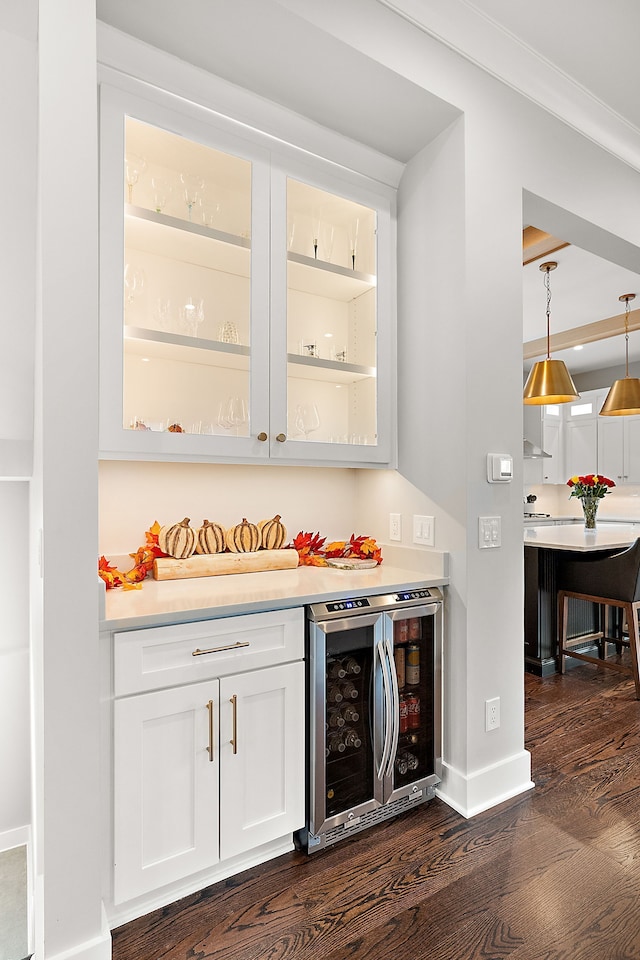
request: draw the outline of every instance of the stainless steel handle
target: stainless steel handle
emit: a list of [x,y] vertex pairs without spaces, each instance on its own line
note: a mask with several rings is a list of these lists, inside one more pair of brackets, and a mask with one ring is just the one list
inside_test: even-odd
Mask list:
[[390,721],[391,700],[390,685],[390,681],[384,649],[383,643],[381,640],[377,642],[376,648],[380,663],[384,694],[384,701],[385,705],[384,714],[384,722],[385,726],[384,737],[384,743],[381,760],[377,773],[378,780],[382,780],[385,774],[385,770],[387,766],[391,744],[392,731]]
[[214,757],[214,748],[213,741],[214,737],[213,714],[213,700],[209,700],[207,704],[208,716],[209,742],[207,749],[209,756],[209,761],[213,763]]
[[257,439],[262,442],[266,441],[268,438],[268,436],[266,432],[263,431],[257,435]]
[[232,738],[230,742],[233,748],[233,754],[237,755],[237,695],[232,695],[229,702],[232,704]]
[[285,434],[281,433],[280,432],[277,436],[276,434],[276,440],[279,442],[285,442],[287,438]]
[[399,696],[397,675],[393,653],[393,641],[388,637],[386,641],[386,651],[390,674],[390,681],[392,698],[391,709],[391,728],[392,732],[391,745],[386,771],[387,775],[391,775],[396,758],[399,735]]
[[243,642],[237,642],[233,644],[202,650],[197,648],[192,652],[192,656],[200,656],[214,653],[227,651],[250,646],[250,642],[247,641]]
[[405,607],[400,610],[394,611],[390,611],[389,615],[392,620],[400,620],[405,619],[409,616],[413,618],[416,617],[432,616],[436,614],[440,606],[440,602],[434,602],[423,605],[414,607]]

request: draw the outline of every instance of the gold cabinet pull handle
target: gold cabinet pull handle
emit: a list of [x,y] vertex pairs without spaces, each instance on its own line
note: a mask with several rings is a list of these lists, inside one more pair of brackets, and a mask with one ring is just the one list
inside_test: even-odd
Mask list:
[[229,701],[232,705],[232,738],[230,742],[233,748],[233,754],[237,755],[237,696],[233,694]]
[[209,700],[207,704],[209,732],[209,743],[207,749],[209,756],[209,761],[213,763],[214,757],[214,748],[213,741],[214,735],[213,712],[213,700]]
[[268,438],[268,436],[266,432],[263,431],[257,435],[257,439],[262,442],[266,441]]
[[243,642],[237,642],[233,644],[202,650],[197,648],[192,652],[192,656],[200,656],[214,653],[227,651],[250,646],[250,642],[247,641]]
[[276,440],[279,442],[285,442],[286,440],[286,436],[284,433],[280,433],[276,436]]

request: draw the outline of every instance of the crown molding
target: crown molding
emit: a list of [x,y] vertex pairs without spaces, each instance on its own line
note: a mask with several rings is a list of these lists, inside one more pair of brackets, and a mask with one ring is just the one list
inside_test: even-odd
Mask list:
[[569,126],[633,168],[640,171],[640,130],[533,49],[481,11],[469,0],[450,0],[445,4],[437,0],[376,0],[381,4],[553,115]]

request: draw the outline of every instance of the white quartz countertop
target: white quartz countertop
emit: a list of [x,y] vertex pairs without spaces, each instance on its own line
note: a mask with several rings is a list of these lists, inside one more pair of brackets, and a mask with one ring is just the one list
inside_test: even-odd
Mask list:
[[333,599],[342,599],[445,585],[449,579],[441,573],[407,569],[384,562],[376,568],[356,571],[304,566],[293,569],[165,581],[145,580],[140,590],[123,590],[119,588],[105,592],[102,625],[106,629],[125,629],[280,609]]
[[570,524],[557,526],[545,525],[524,528],[524,545],[550,549],[587,552],[606,549],[624,548],[635,542],[640,536],[640,523],[627,523],[597,521],[596,531],[586,531],[583,524]]

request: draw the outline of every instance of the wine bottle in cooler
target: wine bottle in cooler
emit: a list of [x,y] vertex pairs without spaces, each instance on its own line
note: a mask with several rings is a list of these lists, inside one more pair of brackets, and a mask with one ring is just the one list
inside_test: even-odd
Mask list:
[[351,704],[347,704],[342,708],[340,712],[344,722],[351,724],[357,723],[360,717],[358,710]]
[[347,675],[347,671],[341,660],[332,660],[327,663],[327,677],[331,679],[342,679]]
[[329,709],[328,716],[328,727],[332,729],[344,727],[346,719],[338,708]]
[[358,689],[353,682],[348,680],[341,683],[340,690],[344,699],[347,700],[354,700],[358,699],[359,695]]
[[341,735],[338,731],[330,734],[327,740],[328,749],[330,753],[342,753],[345,751],[346,747]]
[[338,704],[342,702],[344,698],[340,686],[336,683],[332,683],[328,685],[327,694],[327,702],[331,704]]
[[347,728],[342,734],[342,739],[346,747],[352,747],[356,748],[360,747],[362,742],[356,730],[352,728]]
[[348,656],[343,662],[343,666],[346,672],[346,675],[358,675],[361,671],[361,667],[357,660],[352,656]]

